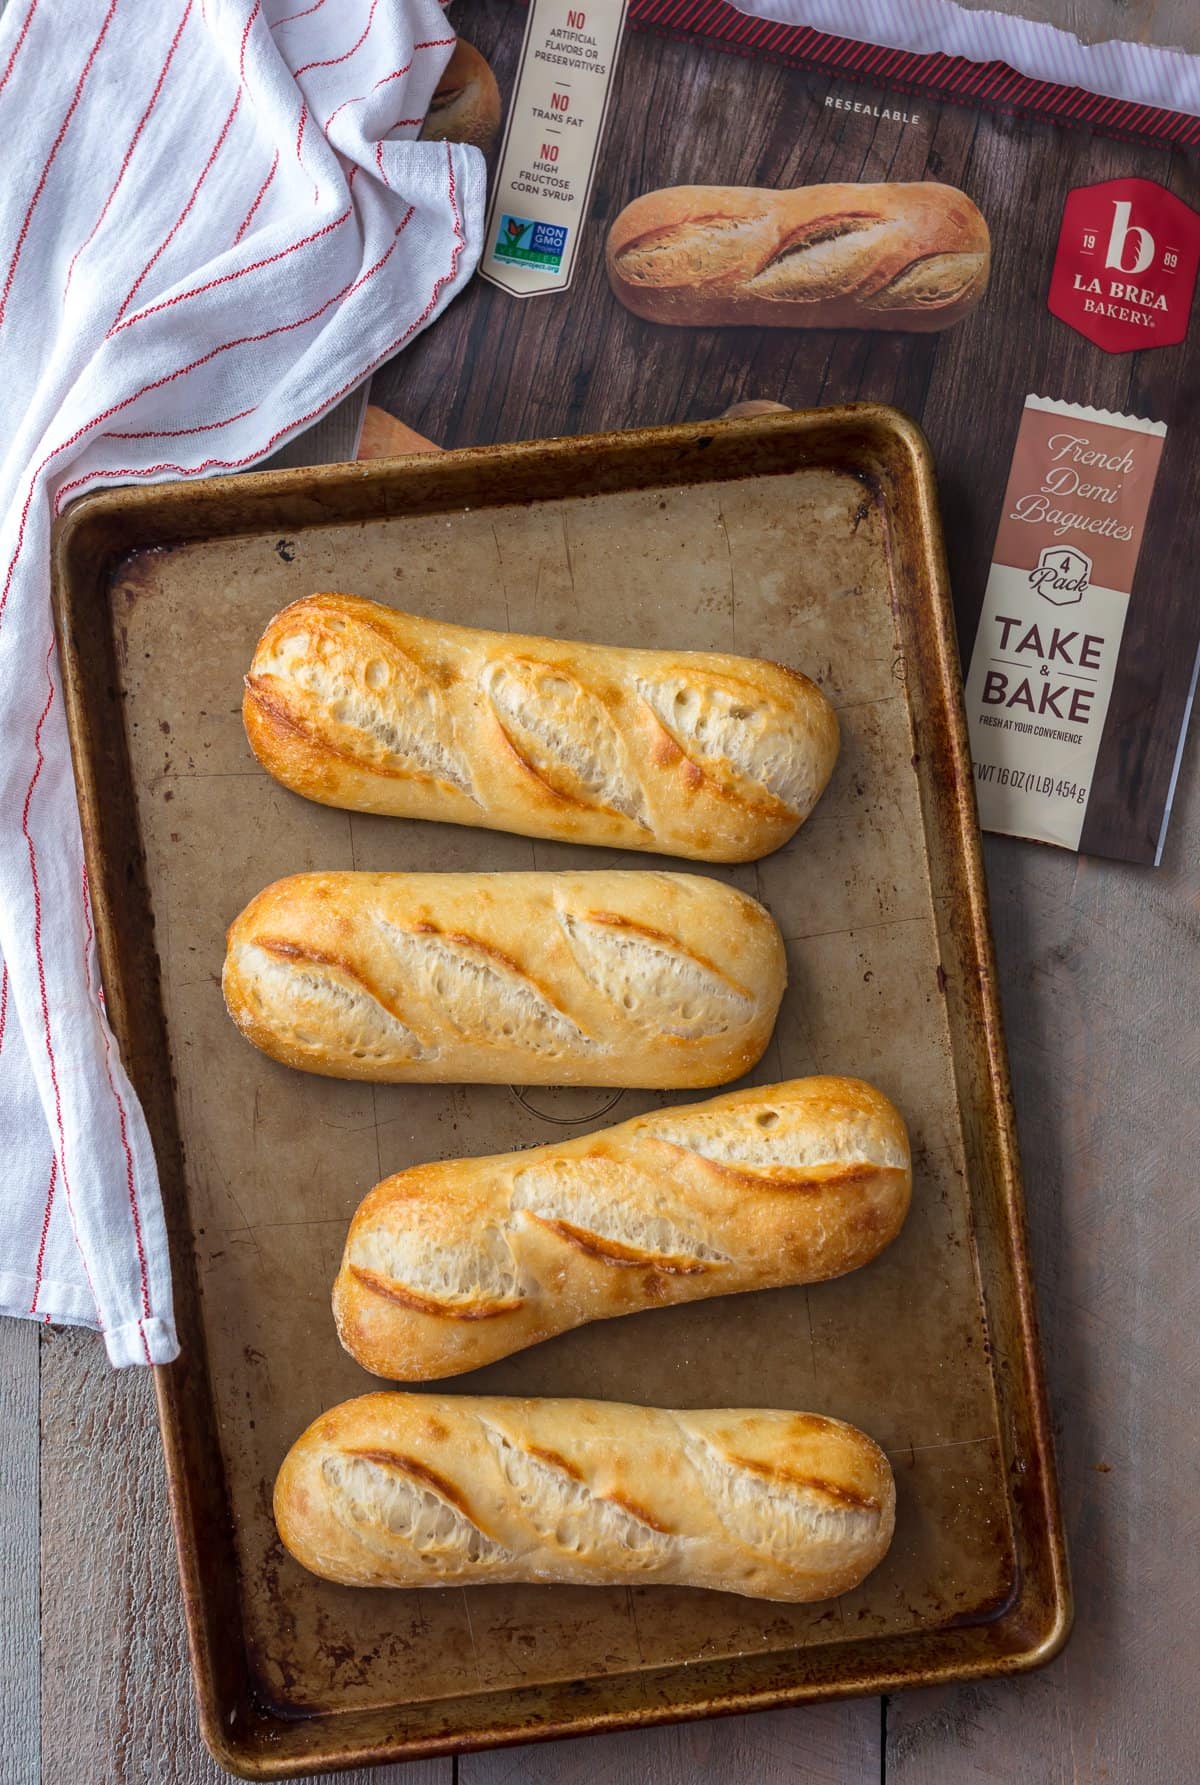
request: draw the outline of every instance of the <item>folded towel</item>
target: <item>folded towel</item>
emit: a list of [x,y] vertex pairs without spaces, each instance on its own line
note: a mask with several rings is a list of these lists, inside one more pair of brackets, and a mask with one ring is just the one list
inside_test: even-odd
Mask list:
[[0,196],[0,354],[8,424],[0,444],[0,933],[0,1116],[6,1192],[0,1204],[0,1311],[99,1327],[113,1364],[169,1361],[177,1352],[164,1221],[148,1132],[104,1017],[49,605],[49,539],[52,516],[76,495],[103,485],[193,477],[247,467],[311,423],[432,320],[469,278],[481,246],[484,168],[477,150],[414,140],[455,37],[434,0],[10,0],[0,24],[0,124],[7,160]]

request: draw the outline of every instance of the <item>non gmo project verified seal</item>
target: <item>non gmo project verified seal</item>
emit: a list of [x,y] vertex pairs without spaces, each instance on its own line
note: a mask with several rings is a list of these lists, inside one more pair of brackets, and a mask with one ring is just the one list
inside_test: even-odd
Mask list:
[[500,218],[494,250],[494,258],[502,263],[539,267],[556,273],[561,266],[568,234],[568,227],[535,222],[503,214]]

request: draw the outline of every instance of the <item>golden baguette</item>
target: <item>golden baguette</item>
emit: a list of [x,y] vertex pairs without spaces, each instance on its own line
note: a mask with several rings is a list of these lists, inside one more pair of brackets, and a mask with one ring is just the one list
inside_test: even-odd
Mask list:
[[837,1277],[870,1261],[895,1237],[906,1215],[911,1195],[911,1160],[905,1124],[887,1097],[857,1079],[817,1077],[731,1093],[708,1102],[651,1112],[597,1133],[510,1154],[414,1166],[385,1180],[369,1193],[354,1217],[333,1293],[334,1314],[342,1344],[367,1370],[396,1381],[420,1381],[468,1371],[581,1324],[676,1302]]
[[990,270],[990,243],[986,222],[968,195],[946,184],[925,181],[822,185],[780,190],[739,187],[680,186],[646,193],[627,206],[611,225],[606,262],[613,292],[625,306],[649,321],[690,326],[802,327],[926,331],[942,329],[966,316],[982,296]]
[[712,879],[664,872],[599,871],[590,873],[402,874],[338,872],[299,874],[268,886],[237,918],[229,929],[223,988],[229,1012],[247,1038],[277,1061],[327,1076],[392,1081],[700,1087],[731,1081],[756,1063],[768,1043],[787,975],[783,944],[772,918],[758,902]]
[[887,1460],[871,1439],[847,1424],[810,1414],[754,1410],[670,1411],[604,1402],[378,1393],[343,1403],[318,1418],[290,1449],[276,1480],[273,1511],[282,1542],[301,1565],[327,1579],[356,1586],[440,1587],[512,1582],[696,1586],[770,1599],[812,1602],[855,1587],[885,1555],[894,1528],[894,1484]]
[[243,713],[248,740],[261,765],[291,790],[326,805],[712,861],[754,860],[785,843],[809,814],[830,778],[838,747],[838,722],[827,700],[808,678],[772,663],[724,654],[638,650],[486,631],[433,622],[346,594],[310,595],[274,617],[259,641],[246,682]]

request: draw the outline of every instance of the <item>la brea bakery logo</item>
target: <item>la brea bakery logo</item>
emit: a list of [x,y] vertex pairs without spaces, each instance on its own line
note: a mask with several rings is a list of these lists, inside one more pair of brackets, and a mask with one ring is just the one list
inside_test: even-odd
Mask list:
[[1046,547],[1041,552],[1038,565],[1028,572],[1030,585],[1044,599],[1059,607],[1079,602],[1088,588],[1092,570],[1092,560],[1084,553],[1069,547]]
[[1200,259],[1200,215],[1156,181],[1134,176],[1074,189],[1066,199],[1048,298],[1050,312],[1110,354],[1167,346],[1185,339]]

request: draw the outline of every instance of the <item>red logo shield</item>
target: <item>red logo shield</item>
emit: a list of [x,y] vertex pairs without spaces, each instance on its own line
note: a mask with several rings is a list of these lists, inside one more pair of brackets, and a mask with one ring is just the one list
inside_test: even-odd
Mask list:
[[1186,336],[1200,256],[1200,215],[1158,183],[1140,178],[1123,178],[1073,190],[1066,200],[1048,299],[1051,312],[1110,354],[1179,343]]

